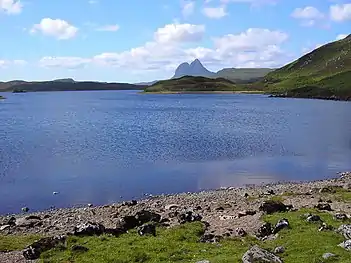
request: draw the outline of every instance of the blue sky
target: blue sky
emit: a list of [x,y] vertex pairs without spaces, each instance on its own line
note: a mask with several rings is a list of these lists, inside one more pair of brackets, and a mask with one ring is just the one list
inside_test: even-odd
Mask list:
[[208,69],[215,71],[225,67],[278,67],[293,60],[319,46],[343,37],[351,32],[351,0],[161,0],[0,0],[0,33],[1,37],[0,62],[0,82],[16,79],[33,80],[48,80],[58,78],[73,78],[77,80],[90,80],[128,82],[147,81],[171,77],[178,64],[199,58]]

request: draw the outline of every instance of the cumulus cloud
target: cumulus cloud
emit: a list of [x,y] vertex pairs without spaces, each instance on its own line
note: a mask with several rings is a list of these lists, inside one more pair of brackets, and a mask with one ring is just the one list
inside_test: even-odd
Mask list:
[[33,33],[39,32],[43,34],[44,35],[49,36],[62,40],[70,39],[76,36],[77,32],[78,32],[78,28],[68,23],[67,21],[59,19],[43,18],[40,22],[39,24],[35,24],[32,28],[30,32]]
[[29,63],[26,62],[28,61],[22,60],[1,60],[0,58],[0,68],[5,68],[9,66],[23,66]]
[[212,47],[188,47],[187,43],[197,40],[203,35],[205,28],[197,25],[181,24],[175,24],[173,25],[168,25],[156,30],[153,40],[142,45],[123,52],[111,52],[98,54],[90,58],[68,57],[46,57],[41,60],[40,65],[48,67],[66,67],[71,68],[82,67],[88,65],[114,67],[121,68],[147,75],[149,71],[158,71],[166,75],[170,74],[180,63],[198,58],[207,66],[218,69],[225,67],[277,67],[289,62],[292,58],[283,50],[281,45],[288,39],[288,35],[280,31],[258,28],[252,28],[237,34],[230,34],[220,37],[212,39],[213,44]]
[[260,6],[270,4],[270,5],[274,5],[280,1],[278,0],[219,0],[223,3],[227,3],[231,2],[236,3],[247,3],[253,6]]
[[8,14],[18,14],[22,12],[23,4],[18,0],[0,0],[0,11],[4,12]]
[[181,42],[194,42],[202,40],[205,31],[205,27],[204,25],[182,24],[169,24],[164,27],[157,30],[154,35],[156,41],[160,43]]
[[218,7],[205,7],[203,10],[203,14],[208,17],[214,19],[219,19],[227,15],[226,9],[225,6],[222,6]]
[[182,13],[184,17],[185,17],[189,16],[193,14],[195,9],[195,2],[193,1],[187,1],[182,3]]
[[333,21],[340,22],[351,20],[351,3],[347,3],[349,4],[340,4],[334,5],[330,7],[330,16]]
[[312,26],[316,24],[316,22],[321,20],[325,18],[325,15],[320,11],[316,8],[312,6],[307,6],[303,8],[297,8],[293,11],[291,15],[293,18],[298,19],[302,21],[302,25],[307,26]]
[[107,31],[114,32],[119,30],[120,29],[119,25],[115,24],[116,25],[105,25],[97,28],[96,30],[99,31]]

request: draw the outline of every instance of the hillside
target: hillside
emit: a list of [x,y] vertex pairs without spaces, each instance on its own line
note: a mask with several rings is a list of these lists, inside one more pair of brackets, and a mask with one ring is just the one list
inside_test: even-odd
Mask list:
[[219,78],[220,77],[228,79],[236,83],[247,83],[254,82],[260,80],[264,77],[269,73],[273,71],[275,69],[265,68],[225,68],[215,73],[215,77]]
[[76,82],[70,79],[61,79],[63,80],[58,80],[42,82],[30,82],[20,81],[0,82],[0,91],[26,91],[30,92],[45,91],[72,91],[95,90],[139,90],[144,88],[144,86],[124,83],[115,83],[93,82]]
[[351,100],[351,34],[347,38],[327,44],[307,54],[295,61],[267,75],[258,85],[262,85],[268,91],[274,94],[284,94],[280,96],[293,97],[320,98],[331,99]]
[[215,79],[203,77],[189,76],[185,76],[180,78],[168,80],[160,81],[146,88],[144,92],[203,92],[226,91],[233,91],[238,90],[234,83],[226,79],[222,78],[217,78]]

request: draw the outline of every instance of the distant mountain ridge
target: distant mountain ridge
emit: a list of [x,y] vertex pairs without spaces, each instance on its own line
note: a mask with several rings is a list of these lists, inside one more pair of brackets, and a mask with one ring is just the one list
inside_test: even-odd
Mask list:
[[175,73],[173,77],[171,78],[179,78],[185,76],[197,76],[208,77],[212,77],[216,74],[215,73],[210,71],[204,67],[200,61],[201,60],[195,59],[194,61],[189,64],[190,63],[185,62],[179,65],[175,71]]

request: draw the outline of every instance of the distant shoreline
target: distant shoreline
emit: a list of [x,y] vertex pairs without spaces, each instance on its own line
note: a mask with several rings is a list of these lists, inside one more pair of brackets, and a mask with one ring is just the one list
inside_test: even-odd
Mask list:
[[263,91],[254,90],[252,91],[168,91],[152,92],[148,92],[142,91],[138,93],[145,94],[265,94],[265,92]]

